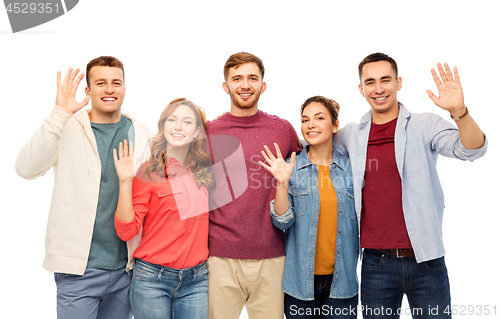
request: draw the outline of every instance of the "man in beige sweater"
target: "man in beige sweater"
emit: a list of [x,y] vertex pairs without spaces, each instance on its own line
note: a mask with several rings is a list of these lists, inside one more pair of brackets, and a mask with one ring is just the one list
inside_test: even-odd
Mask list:
[[[44,268],[54,273],[57,289],[57,308],[58,318],[132,318],[128,297],[129,286],[131,278],[129,274],[133,249],[132,242],[124,243],[117,237],[114,227],[114,214],[116,207],[119,186],[112,156],[113,151],[124,138],[135,143],[136,157],[149,155],[148,138],[152,135],[146,127],[120,111],[125,96],[124,73],[123,64],[115,57],[103,56],[90,61],[87,67],[87,77],[86,98],[81,102],[76,101],[76,93],[84,74],[70,68],[62,81],[60,71],[57,75],[57,90],[56,105],[42,125],[19,153],[16,164],[16,171],[23,178],[34,179],[43,175],[54,166],[55,179],[46,235]],[[81,110],[90,100],[91,110]]]

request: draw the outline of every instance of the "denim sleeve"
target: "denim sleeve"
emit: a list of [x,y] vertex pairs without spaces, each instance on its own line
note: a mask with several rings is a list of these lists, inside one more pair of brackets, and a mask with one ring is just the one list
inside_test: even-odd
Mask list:
[[276,213],[274,208],[274,204],[275,200],[273,199],[270,203],[270,213],[272,220],[272,224],[279,229],[284,230],[288,229],[295,221],[295,218],[293,208],[290,202],[288,210],[282,215],[281,216]]

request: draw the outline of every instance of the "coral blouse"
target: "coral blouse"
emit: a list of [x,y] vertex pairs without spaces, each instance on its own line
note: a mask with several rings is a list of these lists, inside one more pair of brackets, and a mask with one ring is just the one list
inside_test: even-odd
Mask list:
[[208,259],[208,227],[209,223],[208,206],[208,194],[205,187],[198,188],[194,182],[192,173],[189,169],[185,170],[175,158],[169,158],[167,168],[168,178],[159,176],[155,173],[151,173],[152,181],[144,174],[148,163],[142,164],[133,182],[132,196],[135,215],[134,220],[129,223],[124,222],[115,217],[115,227],[118,235],[123,241],[128,241],[138,234],[142,226],[142,238],[139,247],[134,251],[133,256],[151,263],[177,269],[189,268],[197,265]]

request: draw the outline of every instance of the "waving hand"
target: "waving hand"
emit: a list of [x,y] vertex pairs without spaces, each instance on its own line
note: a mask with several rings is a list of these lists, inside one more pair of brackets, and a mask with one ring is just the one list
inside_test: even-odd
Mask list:
[[439,77],[434,69],[431,69],[432,76],[439,92],[439,96],[437,96],[431,91],[427,89],[427,93],[436,105],[449,112],[454,116],[460,116],[465,113],[464,96],[457,68],[455,66],[453,75],[447,63],[444,64],[444,69],[440,62],[438,64]]
[[82,102],[76,102],[76,92],[79,85],[84,76],[84,73],[82,73],[76,78],[80,70],[77,68],[74,72],[71,67],[67,73],[62,82],[61,81],[61,73],[62,72],[58,71],[57,76],[57,89],[56,104],[61,107],[72,113],[75,113],[82,108],[87,105],[90,99],[90,96],[86,96]]
[[276,158],[272,153],[267,146],[264,146],[266,152],[262,151],[261,152],[266,161],[268,165],[260,161],[259,162],[260,165],[273,174],[273,175],[279,184],[287,184],[292,174],[294,166],[296,153],[294,151],[291,156],[290,163],[287,163],[283,158],[278,145],[275,142],[274,144],[276,152]]

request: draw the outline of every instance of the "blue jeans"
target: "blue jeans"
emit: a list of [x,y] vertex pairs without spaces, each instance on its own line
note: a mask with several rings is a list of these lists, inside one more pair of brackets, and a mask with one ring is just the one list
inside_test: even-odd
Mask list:
[[208,272],[205,262],[191,268],[181,269],[175,269],[146,262],[140,259],[136,259],[133,277],[130,290],[130,300],[135,319],[161,319],[179,318],[194,319],[204,319],[208,318]]
[[421,263],[417,263],[414,257],[399,258],[390,254],[371,249],[365,249],[363,253],[361,276],[361,300],[363,307],[363,317],[367,319],[376,318],[399,318],[398,312],[405,311],[401,309],[402,298],[405,293],[410,307],[408,311],[413,318],[434,319],[451,318],[450,314],[445,312],[451,310],[450,288],[446,265],[443,257]]
[[329,298],[332,279],[333,275],[314,275],[314,300],[306,301],[295,298],[285,293],[285,314],[287,319],[298,319],[329,318],[352,319],[357,318],[357,312],[358,296],[346,299],[339,299]]
[[57,288],[57,319],[79,319],[100,318],[104,319],[108,318],[131,319],[132,315],[128,297],[131,278],[124,267],[116,270],[107,270],[87,268],[83,276],[60,273],[55,273],[54,276]]

